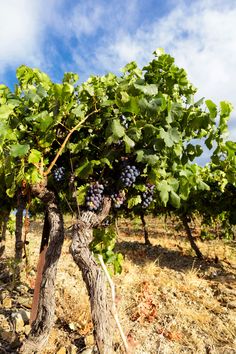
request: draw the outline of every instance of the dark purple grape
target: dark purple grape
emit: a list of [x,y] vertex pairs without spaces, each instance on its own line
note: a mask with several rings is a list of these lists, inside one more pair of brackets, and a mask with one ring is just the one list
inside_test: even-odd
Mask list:
[[104,218],[104,222],[103,220],[102,224],[104,227],[108,227],[111,223],[111,220],[108,216],[105,220]]
[[123,190],[116,193],[111,194],[111,197],[114,204],[114,208],[120,208],[124,202],[125,200],[125,193]]
[[124,115],[121,115],[120,120],[121,124],[123,125],[125,129],[128,129],[129,125],[127,119]]
[[63,167],[57,167],[59,168],[55,168],[53,171],[53,176],[56,182],[60,182],[63,181],[63,180],[65,176],[65,168]]
[[97,182],[92,184],[91,184],[88,189],[86,198],[85,199],[85,204],[88,210],[91,211],[98,211],[101,207],[103,199],[104,186]]
[[134,182],[135,184],[136,179],[140,173],[140,171],[134,166],[127,165],[122,172],[120,178],[121,182],[124,186],[125,187],[129,187],[133,185]]
[[144,209],[148,208],[152,201],[153,201],[153,197],[155,186],[149,183],[146,186],[146,191],[142,193],[142,208]]

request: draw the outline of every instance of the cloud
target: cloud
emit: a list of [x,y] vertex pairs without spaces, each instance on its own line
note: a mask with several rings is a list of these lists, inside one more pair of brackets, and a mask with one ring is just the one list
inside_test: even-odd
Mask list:
[[[61,77],[64,71],[77,71],[83,80],[91,74],[101,74],[108,71],[118,72],[129,61],[136,60],[140,66],[145,65],[152,57],[151,53],[158,47],[162,47],[175,57],[177,65],[184,67],[188,73],[191,81],[199,90],[198,96],[204,96],[218,102],[223,99],[230,100],[236,108],[236,48],[235,44],[236,40],[236,4],[234,0],[177,1],[171,0],[159,2],[157,7],[155,1],[151,0],[144,2],[140,0],[120,1],[91,0],[83,1],[72,0],[69,2],[65,0],[9,0],[2,3],[0,15],[0,74],[4,73],[8,67],[15,68],[22,63],[39,67],[54,77]],[[235,139],[235,123],[231,123],[231,134]]]
[[37,3],[30,0],[9,0],[5,2],[2,2],[0,16],[0,72],[3,72],[8,66],[12,66],[20,61],[24,62],[26,60],[31,63],[35,62],[37,63],[40,56],[39,45],[40,40],[39,25],[39,19],[38,15],[39,9]]
[[[142,66],[150,60],[150,54],[158,47],[162,47],[168,52],[175,57],[177,65],[185,68],[191,81],[198,89],[197,97],[203,97],[210,98],[218,104],[220,100],[227,100],[231,101],[236,110],[236,69],[235,65],[236,61],[236,30],[235,26],[236,18],[236,3],[233,1],[215,1],[193,2],[189,3],[182,1],[167,14],[157,19],[151,23],[142,25],[133,34],[123,31],[117,31],[113,41],[108,37],[101,46],[96,49],[94,60],[94,66],[102,67],[113,71],[124,66],[129,60],[135,60]],[[230,137],[236,140],[236,123],[231,121],[230,126]],[[234,110],[233,117],[234,121],[236,115]]]
[[51,20],[62,4],[63,0],[10,0],[1,2],[0,21],[0,73],[3,77],[5,75],[8,69],[13,69],[22,64],[40,67],[45,67],[48,53],[45,53],[47,38],[51,36],[47,32],[51,24]]

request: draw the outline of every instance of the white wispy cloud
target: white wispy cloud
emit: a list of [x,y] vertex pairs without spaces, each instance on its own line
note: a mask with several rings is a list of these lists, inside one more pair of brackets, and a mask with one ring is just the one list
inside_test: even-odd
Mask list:
[[[216,100],[227,99],[233,102],[236,108],[236,69],[235,65],[236,61],[236,2],[234,7],[229,3],[207,1],[205,2],[194,2],[187,7],[184,3],[176,7],[166,16],[147,26],[142,26],[132,35],[128,33],[118,32],[114,41],[110,43],[110,39],[96,50],[96,61],[105,67],[110,67],[112,71],[123,66],[130,60],[137,60],[141,66],[146,63],[150,58],[150,54],[158,47],[162,47],[174,56],[177,64],[184,67],[189,74],[191,80],[199,90],[199,94]],[[215,2],[216,6],[212,6]]]
[[45,61],[45,55],[44,50],[46,41],[48,36],[47,31],[51,23],[51,19],[55,11],[62,4],[63,0],[11,0],[5,1],[1,0],[0,23],[0,73],[3,78],[7,69],[16,68],[18,65],[23,64],[40,67],[44,65]]
[[39,19],[38,15],[39,11],[38,4],[29,0],[23,0],[19,1],[15,0],[10,0],[5,2],[1,1],[0,22],[0,72],[2,73],[7,67],[12,66],[20,61],[26,60],[30,63],[37,62],[39,61],[40,53],[39,49],[40,45]]
[[[168,13],[163,13],[160,18],[155,6],[155,1],[148,1],[144,4],[153,4],[153,11],[156,15],[146,17],[142,12],[146,8],[140,0],[121,1],[89,0],[85,1],[73,0],[69,3],[65,0],[10,0],[6,2],[2,1],[0,16],[0,72],[2,76],[8,67],[15,67],[22,63],[39,67],[50,72],[56,65],[59,70],[75,70],[84,77],[90,74],[111,71],[117,71],[131,60],[136,60],[140,66],[145,65],[152,57],[152,52],[158,47],[162,47],[176,58],[176,63],[186,69],[192,82],[199,90],[199,96],[204,96],[218,102],[222,99],[229,99],[236,108],[236,26],[236,5],[235,0],[176,1],[172,0],[166,0],[171,5]],[[231,122],[231,135],[236,139],[235,124]],[[63,45],[68,53],[68,57],[61,55],[61,45]],[[53,41],[52,36],[56,37],[58,42]],[[55,57],[61,60],[55,61]]]

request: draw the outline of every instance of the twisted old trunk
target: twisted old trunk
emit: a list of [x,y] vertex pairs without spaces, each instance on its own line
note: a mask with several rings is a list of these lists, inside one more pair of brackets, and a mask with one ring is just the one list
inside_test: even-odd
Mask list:
[[[22,260],[23,246],[23,241],[22,237],[23,233],[23,214],[26,204],[25,196],[22,195],[20,190],[18,193],[17,209],[16,214],[16,220],[15,239],[15,259],[19,264]],[[20,268],[18,271],[20,272]]]
[[4,254],[5,250],[6,234],[7,230],[7,225],[9,218],[10,214],[10,210],[3,212],[2,221],[1,219],[0,226],[0,256],[1,258]]
[[182,221],[185,229],[186,231],[187,236],[191,246],[195,253],[198,259],[203,259],[203,255],[195,242],[190,228],[188,223],[188,219],[186,215],[183,215],[182,217]]
[[46,344],[48,339],[50,330],[54,322],[55,302],[55,284],[57,265],[60,256],[64,238],[63,218],[55,195],[53,191],[48,190],[46,186],[42,184],[34,187],[32,192],[36,195],[44,202],[46,209],[46,214],[47,216],[45,220],[48,224],[50,233],[50,237],[48,246],[46,250],[44,268],[43,266],[42,279],[38,298],[37,315],[32,323],[32,327],[28,337],[25,341],[20,349],[20,353],[28,354],[41,353],[43,348]]
[[148,228],[147,228],[145,219],[144,214],[145,213],[141,212],[140,216],[142,223],[144,234],[145,245],[150,246],[151,244],[150,240],[149,239]]
[[99,215],[89,211],[82,213],[78,220],[77,224],[74,225],[72,235],[72,243],[70,249],[72,255],[75,262],[81,270],[83,279],[86,285],[90,300],[91,312],[94,329],[94,337],[97,349],[100,354],[109,354],[113,353],[112,345],[113,329],[111,323],[111,306],[107,298],[106,287],[106,278],[102,269],[95,259],[93,254],[90,250],[90,244],[93,238],[93,228],[99,226],[108,214],[110,209],[110,199],[105,199],[103,210]]

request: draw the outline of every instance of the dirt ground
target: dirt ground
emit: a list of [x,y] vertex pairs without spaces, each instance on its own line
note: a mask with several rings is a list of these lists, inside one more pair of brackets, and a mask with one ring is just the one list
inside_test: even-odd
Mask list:
[[[124,257],[122,274],[113,276],[113,280],[116,285],[117,305],[121,323],[128,340],[132,354],[172,354],[186,353],[227,354],[236,353],[236,243],[232,241],[215,240],[202,242],[198,239],[197,243],[204,255],[204,260],[197,260],[182,230],[176,230],[174,222],[149,218],[147,223],[152,246],[145,246],[143,242],[143,231],[139,220],[127,220],[119,221],[119,234],[116,248]],[[90,353],[93,345],[92,326],[87,293],[80,273],[69,254],[70,234],[68,230],[61,258],[59,262],[57,277],[55,326],[51,331],[49,342],[43,354],[63,354]],[[22,282],[17,285],[14,276],[15,265],[13,260],[14,240],[8,235],[5,255],[0,262],[0,353],[16,353],[20,342],[24,339],[30,329],[28,322],[31,304],[42,226],[41,222],[31,222],[29,238],[28,255],[29,263],[27,271],[23,271]],[[114,330],[114,348],[117,353],[124,353],[118,331]]]

